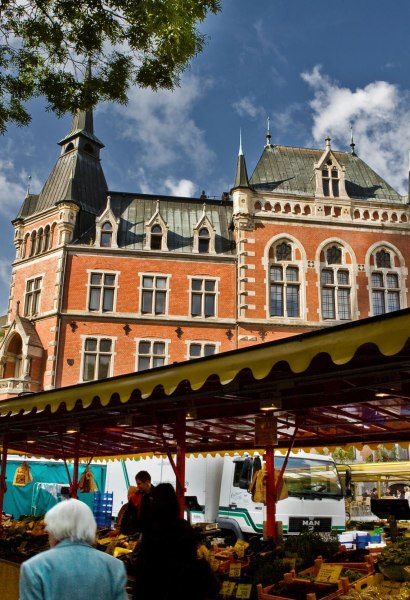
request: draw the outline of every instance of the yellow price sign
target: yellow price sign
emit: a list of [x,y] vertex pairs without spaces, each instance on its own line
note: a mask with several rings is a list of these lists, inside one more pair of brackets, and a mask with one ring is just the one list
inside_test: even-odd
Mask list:
[[339,580],[341,572],[343,567],[342,565],[330,564],[323,563],[321,566],[315,581],[320,582],[335,583]]
[[249,599],[251,594],[252,589],[252,585],[250,584],[238,584],[237,590],[236,593],[236,598],[247,599]]
[[236,578],[241,576],[242,565],[238,562],[234,562],[236,563],[231,563],[229,567],[229,577]]
[[223,596],[223,597],[232,596],[235,588],[235,582],[231,582],[227,580],[223,581],[221,589],[219,594]]

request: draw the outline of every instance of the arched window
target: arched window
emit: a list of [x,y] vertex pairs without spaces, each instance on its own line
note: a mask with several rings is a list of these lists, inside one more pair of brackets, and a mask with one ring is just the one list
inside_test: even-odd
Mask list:
[[287,240],[282,240],[275,244],[271,249],[270,255],[271,257],[269,268],[269,315],[272,317],[300,317],[301,310],[300,305],[301,275],[301,271],[300,266],[295,259],[295,249],[293,244]]
[[198,235],[198,252],[201,253],[207,253],[209,252],[210,244],[210,234],[208,229],[204,227],[199,230]]
[[103,247],[107,247],[107,248],[112,246],[112,240],[113,230],[111,222],[107,221],[102,225],[101,229],[100,242],[100,246]]
[[36,248],[36,233],[37,232],[33,231],[30,238],[30,246],[29,257],[34,256]]
[[373,252],[371,259],[370,278],[372,313],[375,316],[401,309],[401,298],[402,274],[399,260],[394,251],[388,248],[382,248]]
[[43,250],[42,246],[43,242],[43,230],[44,229],[40,228],[37,235],[36,248],[35,253],[36,255],[40,254]]
[[44,251],[47,251],[50,247],[50,227],[48,224],[45,228],[44,233],[44,243],[43,247]]
[[334,244],[325,250],[321,263],[321,301],[322,319],[327,320],[351,320],[351,274],[350,270],[345,263],[345,258],[344,249],[338,245]]
[[163,234],[161,226],[156,224],[152,226],[151,231],[151,242],[150,246],[151,250],[161,250],[162,246],[162,238]]

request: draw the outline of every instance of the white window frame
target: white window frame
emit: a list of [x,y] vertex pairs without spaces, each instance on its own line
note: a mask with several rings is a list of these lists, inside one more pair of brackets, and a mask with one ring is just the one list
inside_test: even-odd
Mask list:
[[[117,297],[119,285],[119,272],[100,269],[88,269],[87,300],[87,312],[94,314],[111,314],[116,311]],[[113,305],[111,310],[103,310],[103,303],[104,293],[102,293],[104,289],[113,289]],[[96,289],[98,287],[100,288],[99,307],[96,309],[90,309],[91,297],[91,293],[92,289]],[[102,279],[102,283],[99,285],[91,282],[91,280],[93,275],[101,275]],[[114,276],[114,285],[105,285],[104,280],[104,276]]]
[[[217,318],[218,314],[219,278],[217,278],[204,275],[189,276],[189,316],[194,319],[207,319]],[[214,300],[214,314],[210,315],[205,315],[206,297],[209,296],[213,296]],[[192,315],[193,307],[193,296],[201,295],[201,309],[200,314]],[[192,289],[193,282],[193,281],[202,280],[201,290]],[[214,291],[206,290],[206,282],[214,282]]]
[[[346,322],[352,321],[354,312],[354,301],[355,279],[352,264],[347,262],[346,257],[347,250],[341,242],[337,240],[329,240],[319,251],[319,256],[322,252],[324,256],[324,261],[320,263],[319,278],[320,310],[320,317],[322,321]],[[332,296],[334,311],[334,316],[330,317],[324,315],[324,307],[323,296],[325,290],[332,290]],[[339,293],[344,290],[348,290],[348,317],[341,317],[342,309],[345,305],[341,301]],[[340,251],[340,262],[328,262],[328,252],[334,248]],[[330,283],[323,283],[322,278],[324,272],[331,272],[334,280]],[[348,283],[339,282],[339,274],[347,273],[348,277]]]
[[[404,284],[405,280],[405,271],[402,266],[403,262],[400,257],[398,251],[394,248],[382,245],[372,248],[369,257],[368,274],[370,313],[371,316],[386,314],[391,311],[388,310],[388,297],[393,292],[398,294],[399,306],[398,310],[406,306],[406,296]],[[375,312],[374,308],[374,298],[373,296],[375,291],[379,291],[383,292],[384,304],[384,312]],[[376,255],[382,251],[387,252],[390,256],[390,267],[378,267]],[[387,286],[387,278],[390,274],[396,276],[398,281],[398,287],[392,288]],[[380,287],[373,284],[373,274],[381,274],[384,284]],[[400,266],[395,266],[396,260]]]
[[[140,316],[150,315],[159,316],[168,316],[170,289],[170,282],[171,276],[168,274],[144,272],[145,273],[139,273],[140,283],[140,289],[139,312]],[[144,291],[148,292],[151,288],[144,287],[144,277],[152,277],[154,280],[152,290],[151,312],[147,312],[143,311]],[[157,293],[161,293],[165,291],[165,305],[164,312],[158,313],[155,310],[156,299]],[[156,284],[158,279],[165,279],[165,289],[157,288]]]
[[[218,354],[220,349],[221,343],[217,341],[211,340],[186,340],[186,360],[194,360],[198,358],[201,358],[205,356],[210,356]],[[191,345],[196,345],[200,346],[200,352],[199,356],[191,356]],[[215,348],[215,352],[210,355],[205,355],[205,350],[206,346],[212,346]]]
[[[27,318],[36,317],[40,313],[40,309],[42,294],[44,276],[45,275],[41,274],[34,277],[27,278],[25,284],[24,304],[23,309],[23,316]],[[28,290],[29,284],[37,282],[39,280],[39,287]],[[33,305],[36,308],[33,311]]]
[[[88,334],[81,336],[82,341],[81,358],[81,365],[80,380],[81,382],[92,381],[98,381],[99,377],[95,377],[92,379],[84,379],[86,365],[85,363],[86,355],[96,354],[96,362],[94,368],[94,375],[98,374],[100,369],[99,360],[101,356],[110,356],[109,367],[107,373],[104,377],[112,377],[114,373],[115,347],[117,338],[113,336]],[[97,344],[97,349],[94,353],[90,350],[85,349],[87,340],[96,340]],[[110,352],[101,351],[100,346],[102,340],[107,340],[111,341],[111,347]]]
[[[269,319],[295,319],[299,320],[302,318],[304,302],[302,297],[303,285],[303,267],[302,260],[295,260],[295,244],[292,240],[285,238],[278,238],[269,246],[274,256],[269,259],[267,277],[268,284],[267,295],[267,307]],[[274,284],[281,285],[283,314],[279,315],[271,315],[271,289]],[[288,315],[287,287],[298,287],[298,315]],[[282,244],[286,244],[290,246],[291,250],[291,255],[289,259],[280,260],[276,256],[276,248]],[[271,277],[271,269],[276,267],[281,268],[283,276],[280,282],[275,282]],[[293,268],[298,270],[298,279],[294,281],[286,280],[286,272],[288,268]]]
[[[139,372],[147,369],[140,369],[140,358],[146,358],[149,360],[149,364],[148,369],[150,369],[161,366],[164,366],[168,364],[169,356],[169,348],[170,340],[161,338],[151,338],[153,337],[145,337],[135,338],[135,371]],[[148,353],[141,354],[139,349],[140,343],[145,343],[150,343],[150,348]],[[153,350],[156,343],[164,344],[164,354],[155,354]],[[159,357],[163,357],[164,361],[163,365],[154,365],[154,361]]]

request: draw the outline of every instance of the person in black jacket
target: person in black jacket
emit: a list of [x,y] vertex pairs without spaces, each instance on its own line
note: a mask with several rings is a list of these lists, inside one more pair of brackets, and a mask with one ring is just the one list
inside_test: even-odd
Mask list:
[[123,513],[119,526],[120,532],[126,535],[132,535],[143,532],[146,524],[150,517],[151,509],[153,498],[154,487],[151,483],[151,475],[146,471],[139,471],[135,477],[136,483],[136,490],[129,496],[127,506]]
[[152,504],[151,517],[147,522],[139,546],[134,571],[135,580],[133,595],[134,600],[191,600],[206,600],[219,591],[219,586],[207,562],[197,559],[198,538],[193,528],[188,521],[180,517],[180,508],[174,488],[170,483],[162,483],[155,487]]

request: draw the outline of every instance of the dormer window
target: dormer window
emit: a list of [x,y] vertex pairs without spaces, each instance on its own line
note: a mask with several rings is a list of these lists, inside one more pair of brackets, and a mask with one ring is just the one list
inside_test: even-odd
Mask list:
[[208,253],[210,248],[210,234],[208,229],[204,227],[199,230],[198,235],[198,252],[201,253]]
[[316,187],[315,196],[329,198],[347,198],[345,176],[346,167],[340,162],[331,149],[329,137],[326,141],[326,147],[324,152],[320,158],[313,166],[314,170]]
[[65,149],[65,153],[67,153],[72,150],[74,149],[74,145],[71,141],[69,144],[68,143]]
[[333,165],[330,159],[322,170],[322,178],[323,192],[324,196],[339,197],[340,193],[339,186],[339,172],[336,166]]
[[112,246],[112,242],[113,230],[111,222],[107,221],[102,225],[101,230],[100,242],[100,246],[108,248]]
[[206,212],[206,203],[203,206],[203,212],[199,220],[193,228],[193,238],[192,251],[193,253],[210,254],[215,254],[215,230],[211,221]]
[[161,250],[162,246],[162,239],[163,233],[162,229],[160,225],[154,225],[151,229],[151,241],[150,246],[151,250]]

